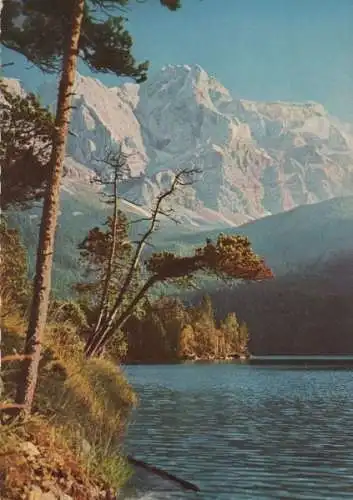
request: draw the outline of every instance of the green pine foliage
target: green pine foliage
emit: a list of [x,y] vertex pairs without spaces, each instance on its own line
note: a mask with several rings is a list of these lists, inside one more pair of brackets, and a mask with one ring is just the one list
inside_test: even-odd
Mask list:
[[[72,0],[28,0],[21,2],[14,0],[7,0],[4,5],[2,15],[2,44],[11,49],[21,53],[30,61],[45,72],[53,73],[60,69],[66,36],[70,23],[72,8]],[[147,79],[148,62],[137,63],[131,53],[133,42],[131,35],[125,28],[125,24],[129,0],[86,0],[79,44],[79,57],[85,61],[89,68],[93,71],[131,77],[137,82],[142,82]],[[161,5],[171,10],[177,10],[180,6],[180,0],[160,0]]]
[[2,210],[28,208],[33,202],[43,197],[45,185],[49,175],[48,163],[50,156],[52,144],[52,136],[54,128],[54,120],[49,110],[42,106],[37,97],[33,94],[22,95],[11,92],[5,82],[0,80],[0,106],[1,128],[0,154],[2,194],[0,199]]

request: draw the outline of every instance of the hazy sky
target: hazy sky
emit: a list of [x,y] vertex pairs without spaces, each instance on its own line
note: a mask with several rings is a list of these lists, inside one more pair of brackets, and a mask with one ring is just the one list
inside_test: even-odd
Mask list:
[[[259,100],[290,100],[297,101],[312,100],[321,102],[332,113],[353,122],[353,0],[183,0],[183,8],[178,12],[174,13],[160,7],[159,0],[146,0],[145,4],[136,4],[128,15],[130,20],[127,26],[135,39],[134,54],[138,60],[150,59],[152,72],[169,63],[189,64],[197,63],[223,83],[235,96]],[[23,78],[34,86],[44,77],[35,70],[24,70],[24,61],[17,57],[18,65],[7,69],[7,75]],[[101,76],[103,82],[114,85],[118,83],[115,76]],[[8,60],[9,54],[4,51],[3,56]]]

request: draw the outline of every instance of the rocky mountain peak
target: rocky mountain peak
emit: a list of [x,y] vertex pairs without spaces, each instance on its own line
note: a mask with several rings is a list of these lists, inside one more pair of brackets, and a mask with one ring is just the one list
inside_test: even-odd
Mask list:
[[[258,102],[233,98],[230,92],[215,78],[198,65],[169,65],[152,75],[146,83],[140,85],[128,83],[109,88],[96,79],[78,75],[68,152],[73,161],[90,170],[104,168],[100,160],[109,148],[122,144],[128,155],[134,181],[123,186],[123,196],[130,202],[149,207],[162,180],[181,168],[198,167],[203,171],[198,182],[177,198],[178,211],[202,225],[208,221],[235,224],[306,204],[352,193],[353,167],[353,140],[352,129],[333,117],[318,103]],[[56,86],[54,82],[38,89],[42,99],[51,106],[55,105]],[[78,182],[84,182],[82,171],[76,178]]]

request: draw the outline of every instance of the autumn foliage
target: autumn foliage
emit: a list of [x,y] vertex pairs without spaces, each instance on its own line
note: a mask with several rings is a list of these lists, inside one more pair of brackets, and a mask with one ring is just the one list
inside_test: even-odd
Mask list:
[[215,243],[208,239],[204,247],[197,248],[192,256],[181,257],[169,252],[158,253],[153,255],[146,264],[148,269],[156,278],[159,281],[169,280],[194,274],[200,271],[215,275],[220,278],[227,279],[238,279],[257,280],[271,278],[273,273],[266,265],[264,261],[253,252],[250,242],[246,237],[237,235],[228,235],[220,234]]

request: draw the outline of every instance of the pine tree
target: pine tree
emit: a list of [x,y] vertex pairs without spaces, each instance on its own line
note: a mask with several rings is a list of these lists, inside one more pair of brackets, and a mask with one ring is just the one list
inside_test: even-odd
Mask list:
[[[86,356],[92,356],[98,353],[110,341],[116,329],[121,329],[140,302],[154,285],[158,283],[169,282],[180,283],[181,279],[194,277],[197,273],[204,272],[226,279],[234,279],[255,280],[272,278],[272,273],[261,258],[256,255],[252,250],[248,239],[239,235],[231,236],[220,234],[216,242],[207,239],[205,246],[196,249],[193,255],[181,257],[169,252],[154,253],[145,263],[147,276],[141,287],[133,291],[132,298],[125,307],[121,307],[135,275],[136,266],[141,252],[141,242],[143,243],[152,233],[148,230],[139,242],[123,284],[109,313],[107,321],[103,323],[101,330],[97,332],[86,346]],[[200,328],[195,331],[200,337],[195,341],[202,351],[214,352],[214,338],[215,322],[212,307],[209,306],[209,299],[205,299],[204,304],[205,312],[198,308],[197,313],[200,324],[206,321],[209,329]]]
[[127,220],[118,208],[119,200],[119,194],[118,192],[119,184],[124,177],[130,177],[131,173],[127,162],[128,156],[123,151],[120,145],[118,152],[109,151],[103,160],[109,171],[104,175],[98,176],[95,181],[109,189],[104,194],[106,198],[106,203],[113,206],[112,215],[108,219],[107,223],[110,228],[110,241],[108,245],[108,252],[103,266],[102,289],[100,296],[100,303],[98,312],[98,316],[93,334],[98,330],[101,324],[105,319],[108,313],[109,305],[109,299],[112,286],[117,290],[116,278],[117,272],[120,279],[123,275],[121,266],[126,253],[132,247],[128,241]]
[[239,332],[239,351],[240,355],[245,356],[249,355],[248,345],[249,347],[250,336],[249,331],[247,326],[244,322],[240,325]]
[[[128,4],[128,0],[5,0],[2,16],[1,43],[7,47],[21,53],[30,61],[45,71],[50,72],[61,70],[52,152],[50,162],[50,177],[44,202],[38,246],[32,305],[25,346],[25,354],[31,356],[30,360],[24,362],[15,403],[22,406],[28,414],[31,409],[37,380],[42,338],[47,318],[55,235],[59,206],[59,196],[67,139],[78,57],[81,57],[92,70],[102,72],[110,72],[120,76],[130,76],[139,82],[146,80],[147,62],[137,65],[131,53],[132,38],[124,28],[124,18],[116,15],[117,11]],[[179,2],[161,0],[161,4],[174,11],[179,6]]]
[[[119,210],[117,211],[115,224],[112,216],[109,216],[104,225],[106,229],[98,227],[92,228],[84,239],[78,246],[80,253],[80,259],[85,275],[85,282],[75,284],[74,288],[79,295],[90,317],[90,322],[96,326],[102,313],[102,308],[105,309],[111,305],[115,294],[121,286],[126,269],[132,250],[132,246],[129,240],[128,229],[128,222],[126,216]],[[114,245],[114,252],[111,251]]]

